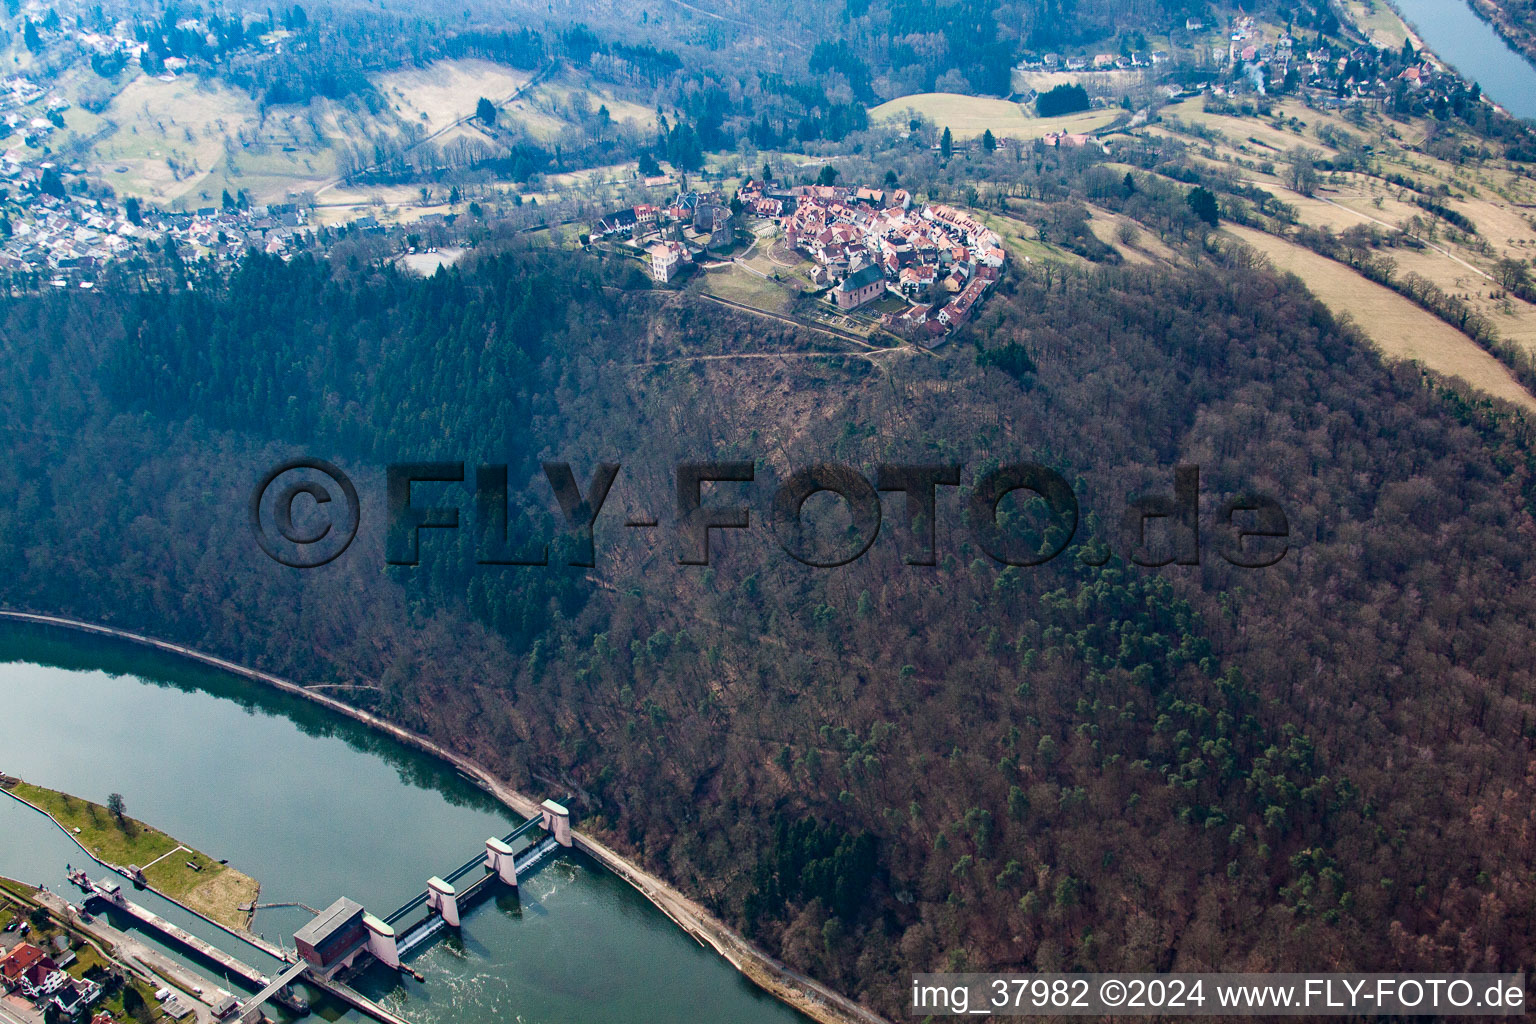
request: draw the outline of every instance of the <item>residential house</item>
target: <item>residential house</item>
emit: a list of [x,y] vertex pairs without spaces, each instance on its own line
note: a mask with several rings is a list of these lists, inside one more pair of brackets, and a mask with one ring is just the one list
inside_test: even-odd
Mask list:
[[21,942],[8,952],[4,958],[0,958],[0,983],[8,989],[18,987],[22,976],[36,964],[48,959],[44,951],[39,947],[27,942]]
[[59,969],[54,961],[46,955],[21,973],[17,986],[23,994],[35,1000],[41,1000],[60,990],[71,978]]
[[87,1010],[102,995],[102,987],[96,982],[86,979],[70,979],[54,993],[53,1002],[63,1015],[69,1018],[75,1018]]
[[647,248],[653,277],[657,282],[668,283],[684,264],[691,262],[688,252],[679,241],[658,241]]
[[635,209],[631,208],[625,208],[601,217],[597,224],[595,233],[601,236],[633,232],[638,220]]

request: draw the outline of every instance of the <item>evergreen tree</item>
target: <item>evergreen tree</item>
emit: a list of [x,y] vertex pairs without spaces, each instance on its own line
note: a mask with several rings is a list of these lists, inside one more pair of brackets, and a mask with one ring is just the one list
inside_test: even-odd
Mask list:
[[39,182],[39,189],[42,193],[63,199],[66,195],[65,186],[59,173],[56,168],[47,168],[43,172]]
[[1039,116],[1046,117],[1058,116],[1090,109],[1091,104],[1085,89],[1079,84],[1065,84],[1057,86],[1036,98],[1036,109]]
[[1212,227],[1218,226],[1219,218],[1219,210],[1216,197],[1212,192],[1200,186],[1196,186],[1189,194],[1186,199],[1186,203],[1201,221]]

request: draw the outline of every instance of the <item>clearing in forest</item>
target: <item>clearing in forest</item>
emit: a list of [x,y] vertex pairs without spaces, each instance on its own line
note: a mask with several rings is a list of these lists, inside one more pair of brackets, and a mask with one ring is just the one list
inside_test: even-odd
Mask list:
[[939,128],[949,127],[954,138],[963,140],[979,136],[989,129],[998,137],[1033,139],[1052,132],[1085,133],[1106,126],[1124,111],[1113,109],[1101,109],[1048,118],[1033,117],[1024,105],[1005,100],[950,93],[924,93],[899,97],[869,110],[870,123],[907,121],[911,113],[920,114]]
[[479,98],[483,97],[500,104],[531,79],[531,73],[480,59],[436,61],[424,67],[394,71],[374,76],[372,83],[402,120],[419,124],[427,135],[443,130],[459,120],[474,116]]

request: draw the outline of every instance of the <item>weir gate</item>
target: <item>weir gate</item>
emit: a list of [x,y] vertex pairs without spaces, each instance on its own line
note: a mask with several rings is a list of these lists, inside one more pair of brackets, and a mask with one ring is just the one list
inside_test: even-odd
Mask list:
[[[338,899],[293,935],[297,954],[289,967],[257,994],[240,1005],[238,1019],[247,1024],[261,1019],[260,1007],[267,999],[283,997],[295,981],[303,980],[339,997],[386,1024],[406,1024],[401,1018],[336,980],[341,973],[369,956],[392,968],[415,974],[401,959],[447,927],[459,927],[462,914],[500,886],[518,887],[518,878],[559,847],[572,847],[569,810],[552,800],[544,800],[537,817],[522,823],[505,836],[487,838],[484,850],[444,876],[427,879],[425,890],[383,918],[370,914],[362,905],[345,898]],[[520,851],[512,845],[526,837],[528,841]]]

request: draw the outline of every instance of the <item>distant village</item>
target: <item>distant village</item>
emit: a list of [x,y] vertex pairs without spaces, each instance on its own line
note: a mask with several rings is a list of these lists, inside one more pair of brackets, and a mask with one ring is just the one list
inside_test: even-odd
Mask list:
[[[0,217],[0,273],[29,276],[33,286],[94,288],[96,273],[111,261],[142,252],[147,241],[164,250],[168,244],[183,260],[235,260],[251,249],[283,255],[312,243],[305,210],[295,205],[260,206],[226,195],[221,206],[188,211],[166,212],[130,198],[107,199],[77,191],[74,185],[86,168],[50,155],[52,136],[64,127],[69,101],[25,74],[0,79],[0,119],[5,135],[20,141],[0,152],[0,199],[6,200],[6,213]],[[75,47],[104,72],[133,63],[162,80],[172,80],[189,65],[183,57],[154,55],[148,43],[135,38],[130,22],[122,21],[107,30],[92,31],[80,19],[66,19],[36,0],[26,0],[20,11],[30,48]],[[181,18],[176,30],[201,38],[211,32],[198,18]],[[278,47],[290,33],[278,29],[249,44],[258,48]]]
[[[1305,87],[1323,94],[1319,100],[1325,108],[1340,108],[1359,101],[1386,101],[1401,89],[1414,93],[1429,87],[1454,88],[1460,79],[1428,54],[1412,54],[1409,59],[1383,67],[1385,53],[1380,46],[1368,44],[1342,49],[1314,35],[1310,44],[1297,33],[1264,24],[1252,16],[1238,16],[1225,28],[1190,17],[1173,32],[1185,40],[1178,59],[1191,71],[1206,69],[1214,75],[1193,90],[1168,85],[1161,90],[1171,98],[1207,91],[1218,98],[1231,95],[1294,93]],[[1091,82],[1093,74],[1166,68],[1175,58],[1167,50],[1130,50],[1124,52],[1068,55],[1053,52],[1026,54],[1014,67],[1019,72],[1081,72],[1080,82]]]
[[13,184],[22,216],[0,224],[0,272],[37,275],[36,285],[94,287],[95,275],[109,262],[142,252],[146,242],[155,242],[158,247],[172,246],[185,262],[209,257],[221,261],[237,261],[250,249],[284,256],[314,243],[306,209],[295,205],[252,205],[233,200],[226,205],[189,211],[163,211],[132,199],[110,200],[66,192],[54,164],[21,165],[0,157],[0,179]]
[[1324,99],[1324,107],[1339,107],[1351,99],[1385,99],[1400,81],[1406,88],[1416,90],[1427,86],[1446,71],[1436,63],[1427,59],[1410,62],[1401,70],[1383,77],[1376,66],[1381,54],[1376,46],[1362,45],[1341,54],[1330,46],[1306,45],[1285,31],[1274,32],[1273,39],[1251,16],[1236,19],[1224,44],[1213,47],[1213,61],[1231,69],[1230,87],[1215,86],[1211,92],[1219,97],[1230,91],[1267,95],[1273,91],[1290,92],[1301,86],[1331,90],[1336,95]]
[[[621,233],[646,242],[645,255],[656,281],[669,282],[703,254],[730,245],[734,237],[733,209],[778,222],[789,244],[816,263],[811,280],[841,309],[858,309],[887,294],[905,299],[911,307],[895,317],[903,327],[938,333],[965,319],[995,269],[987,229],[939,206],[913,210],[902,192],[749,182],[732,201],[716,193],[681,190],[665,203],[639,205],[602,217],[592,231],[600,238]],[[70,101],[24,73],[0,79],[0,118],[11,141],[0,155],[0,270],[31,287],[95,287],[96,275],[109,263],[154,248],[187,260],[236,261],[251,249],[284,257],[319,244],[305,208],[293,204],[264,206],[226,195],[220,206],[169,212],[97,188],[92,195],[78,189],[86,167],[49,151],[70,113]],[[1170,31],[1168,50],[1127,48],[1118,53],[1025,53],[1015,68],[1021,72],[1082,72],[1075,79],[1156,68],[1177,60],[1192,76],[1159,87],[1169,100],[1205,93],[1216,98],[1311,91],[1324,107],[1415,100],[1441,114],[1459,79],[1425,55],[1365,45],[1342,49],[1316,32],[1308,43],[1300,31],[1239,16],[1217,25],[1192,17]],[[230,22],[242,28],[229,39],[216,18],[168,17],[178,37],[200,42],[211,55],[189,61],[136,37],[145,34],[125,20],[113,24],[103,16],[63,18],[40,0],[22,0],[19,11],[31,47],[65,47],[88,58],[102,71],[135,66],[164,80],[243,50],[281,51],[293,34],[272,21],[245,15]],[[984,147],[1036,145],[1103,148],[1099,139],[1088,132],[1049,131],[1037,138],[983,137]],[[1132,127],[1155,115],[1155,105],[1128,115]],[[676,187],[668,177],[644,179],[648,187]],[[381,231],[373,216],[363,216],[354,226]],[[430,215],[419,222],[434,229]]]

